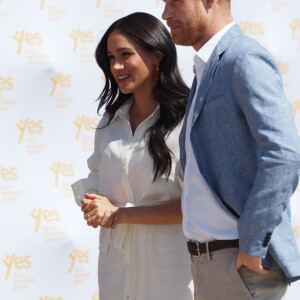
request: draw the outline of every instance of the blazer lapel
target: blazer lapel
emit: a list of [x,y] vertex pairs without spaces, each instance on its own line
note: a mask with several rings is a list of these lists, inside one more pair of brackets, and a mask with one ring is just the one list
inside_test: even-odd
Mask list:
[[185,146],[186,130],[187,117],[190,109],[193,98],[196,92],[197,92],[197,97],[193,114],[192,124],[192,128],[195,121],[200,114],[204,104],[212,81],[220,60],[222,56],[228,47],[232,42],[233,39],[242,34],[241,30],[237,24],[235,24],[225,34],[217,45],[208,61],[204,71],[198,91],[196,89],[197,83],[195,77],[191,89],[188,102],[183,125],[180,135],[179,139],[180,145],[180,158],[182,167],[184,172],[186,160]]
[[191,89],[189,95],[188,101],[185,114],[185,118],[184,122],[185,124],[187,120],[187,116],[189,112],[193,98],[194,98],[194,95],[196,91],[197,82],[196,77],[194,77]]
[[218,62],[218,58],[219,57],[215,56],[210,58],[206,67],[205,68],[200,85],[198,91],[197,95],[197,99],[195,105],[192,122],[192,126],[199,115],[205,102],[206,96],[208,92],[214,74],[217,67]]
[[222,38],[217,45],[208,61],[204,71],[198,91],[197,96],[197,101],[195,105],[192,122],[192,126],[199,115],[206,100],[206,97],[208,92],[215,73],[217,69],[219,61],[226,50],[231,43],[233,39],[242,34],[241,30],[237,24],[235,24],[228,30]]
[[185,147],[185,143],[186,131],[187,118],[191,105],[196,89],[197,84],[196,77],[194,77],[192,85],[190,92],[188,101],[185,114],[183,125],[181,130],[179,138],[180,150],[180,156],[181,164],[184,171],[186,159]]

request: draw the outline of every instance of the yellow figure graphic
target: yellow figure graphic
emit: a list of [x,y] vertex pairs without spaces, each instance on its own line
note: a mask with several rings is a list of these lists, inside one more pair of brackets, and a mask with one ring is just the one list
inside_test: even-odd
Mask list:
[[277,60],[277,65],[281,73],[282,74],[287,75],[289,72],[289,66],[288,62],[278,61]]
[[298,100],[294,102],[293,105],[293,111],[295,117],[297,113],[299,110],[300,112],[300,100]]
[[97,0],[97,3],[96,8],[99,8],[101,3],[101,0]]
[[98,294],[98,292],[94,292],[96,293],[92,296],[92,300],[100,300]]
[[[296,127],[298,131],[299,134],[300,130],[300,100],[297,100],[293,102],[293,112],[296,125]],[[298,186],[298,190],[300,190],[300,186]]]
[[41,10],[44,8],[45,0],[41,0],[40,7]]
[[298,238],[299,236],[299,227],[294,227],[293,229],[295,237]]
[[292,38],[290,39],[295,40],[297,32],[300,30],[300,19],[293,19],[292,21],[291,19],[290,26],[292,30]]

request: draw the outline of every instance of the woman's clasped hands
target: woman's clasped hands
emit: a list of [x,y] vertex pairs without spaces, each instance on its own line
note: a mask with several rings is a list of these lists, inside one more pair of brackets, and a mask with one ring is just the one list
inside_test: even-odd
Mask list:
[[87,225],[96,228],[99,226],[107,228],[115,228],[118,219],[115,213],[118,211],[119,207],[114,206],[107,198],[96,194],[85,194],[85,198],[81,200],[82,206],[81,210],[82,210],[84,214],[84,218],[87,222]]

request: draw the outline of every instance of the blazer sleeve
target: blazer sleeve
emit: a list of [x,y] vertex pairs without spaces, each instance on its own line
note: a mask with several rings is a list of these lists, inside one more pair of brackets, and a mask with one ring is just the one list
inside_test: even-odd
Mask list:
[[289,203],[290,198],[298,185],[298,173],[300,165],[300,158],[299,139],[295,125],[290,102],[285,97],[280,73],[269,52],[261,47],[252,48],[240,53],[235,60],[232,75],[233,93],[238,106],[248,125],[251,132],[259,146],[259,161],[255,180],[244,210],[238,221],[238,228],[240,240],[240,248],[248,254],[257,257],[264,258],[266,254],[271,237],[274,230],[282,220],[282,216]]

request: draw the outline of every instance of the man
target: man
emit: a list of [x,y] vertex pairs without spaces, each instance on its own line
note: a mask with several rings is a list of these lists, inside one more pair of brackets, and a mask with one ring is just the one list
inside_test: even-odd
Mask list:
[[255,299],[283,299],[288,284],[300,278],[300,260],[290,221],[290,198],[297,186],[300,161],[299,140],[294,123],[290,104],[284,95],[280,74],[270,54],[255,41],[243,35],[231,15],[230,0],[165,0],[165,8],[162,16],[171,30],[172,39],[176,44],[191,46],[197,51],[194,60],[195,77],[180,138],[181,161],[184,172],[184,189],[182,198],[183,228],[186,235],[189,239],[188,248],[192,258],[192,270],[195,286],[195,299],[211,300],[228,299],[232,300]]

